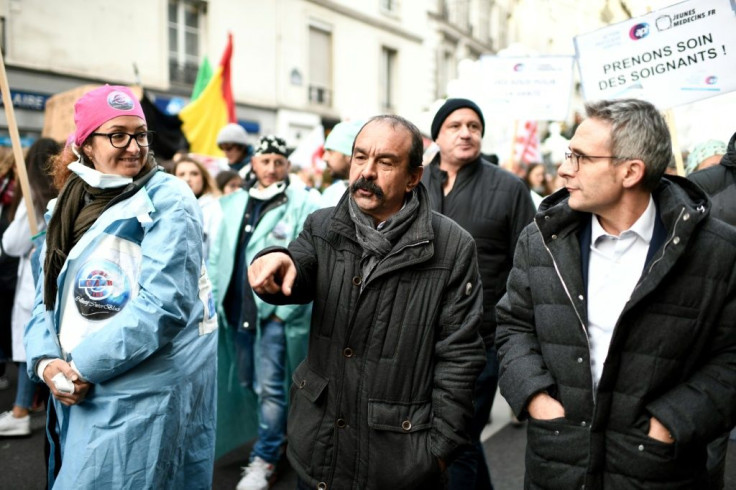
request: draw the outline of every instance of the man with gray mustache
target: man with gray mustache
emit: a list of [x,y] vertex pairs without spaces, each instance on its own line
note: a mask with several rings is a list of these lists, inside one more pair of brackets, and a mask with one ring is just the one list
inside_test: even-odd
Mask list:
[[335,207],[317,211],[308,217],[301,235],[286,248],[271,248],[258,255],[249,268],[249,281],[254,291],[265,300],[276,304],[314,302],[307,359],[294,371],[288,426],[287,457],[299,476],[298,488],[341,489],[443,489],[443,471],[462,446],[469,444],[468,429],[473,412],[473,385],[486,359],[479,329],[482,316],[482,296],[475,247],[470,235],[448,218],[431,211],[426,190],[421,182],[423,148],[421,135],[415,125],[396,115],[372,117],[358,133],[353,147],[349,190]]

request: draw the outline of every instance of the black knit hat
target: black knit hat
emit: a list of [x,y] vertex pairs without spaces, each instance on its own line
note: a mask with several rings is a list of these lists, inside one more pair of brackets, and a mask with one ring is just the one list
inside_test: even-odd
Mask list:
[[468,108],[477,113],[481,123],[481,135],[484,136],[485,125],[484,118],[481,110],[478,105],[469,99],[459,98],[451,98],[446,100],[437,112],[433,120],[431,127],[431,136],[433,141],[437,139],[440,129],[444,121],[450,114],[458,109],[464,108]]

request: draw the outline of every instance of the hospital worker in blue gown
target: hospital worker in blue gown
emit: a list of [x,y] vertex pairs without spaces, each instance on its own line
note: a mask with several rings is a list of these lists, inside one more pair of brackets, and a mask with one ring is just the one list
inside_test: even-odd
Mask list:
[[149,148],[153,138],[137,97],[126,87],[104,85],[85,94],[74,104],[75,131],[64,150],[52,161],[55,180],[61,191],[58,199],[49,206],[46,242],[42,250],[42,279],[37,290],[32,320],[26,325],[25,336],[29,375],[48,384],[52,393],[47,424],[51,453],[49,464],[49,487],[56,489],[195,489],[211,487],[215,444],[216,406],[216,316],[202,252],[202,220],[200,208],[186,184],[158,167]]

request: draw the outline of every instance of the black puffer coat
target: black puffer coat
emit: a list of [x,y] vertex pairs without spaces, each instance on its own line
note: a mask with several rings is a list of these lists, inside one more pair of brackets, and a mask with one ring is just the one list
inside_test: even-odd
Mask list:
[[[520,238],[506,296],[499,302],[497,342],[500,357],[500,391],[520,417],[526,417],[526,405],[534,394],[546,390],[562,403],[566,417],[548,421],[529,420],[526,465],[526,488],[577,489],[694,489],[704,485],[707,442],[731,428],[736,418],[736,229],[709,216],[709,202],[701,190],[683,178],[664,179],[653,196],[667,235],[663,245],[654,253],[617,322],[597,392],[593,393],[587,330],[587,309],[581,269],[580,232],[591,215],[570,210],[565,189],[544,201],[542,209]],[[649,420],[653,415],[669,429],[676,442],[671,445],[648,438]]]
[[736,227],[736,132],[729,141],[727,152],[719,164],[691,174],[688,178],[703,188],[710,197],[712,202],[712,215]]
[[314,488],[366,490],[418,488],[430,477],[440,478],[437,458],[449,460],[460,445],[470,442],[465,432],[473,412],[472,397],[474,382],[485,363],[484,347],[478,331],[482,316],[482,294],[473,239],[453,221],[430,210],[425,188],[420,184],[417,188],[420,200],[418,216],[361,288],[361,248],[356,239],[354,225],[348,213],[347,193],[337,206],[310,214],[298,239],[291,243],[288,250],[299,272],[291,296],[263,295],[264,300],[277,303],[314,301],[308,357],[294,372],[288,426],[288,459],[302,479]]

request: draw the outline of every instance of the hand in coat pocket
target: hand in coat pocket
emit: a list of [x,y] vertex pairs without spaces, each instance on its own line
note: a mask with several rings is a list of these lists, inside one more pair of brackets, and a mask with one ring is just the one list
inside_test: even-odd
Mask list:
[[648,434],[649,437],[658,441],[668,444],[672,444],[675,442],[670,432],[659,420],[654,417],[650,417],[650,424]]
[[565,417],[565,411],[561,403],[545,392],[540,392],[532,397],[527,406],[527,411],[532,418],[539,420],[550,420]]

